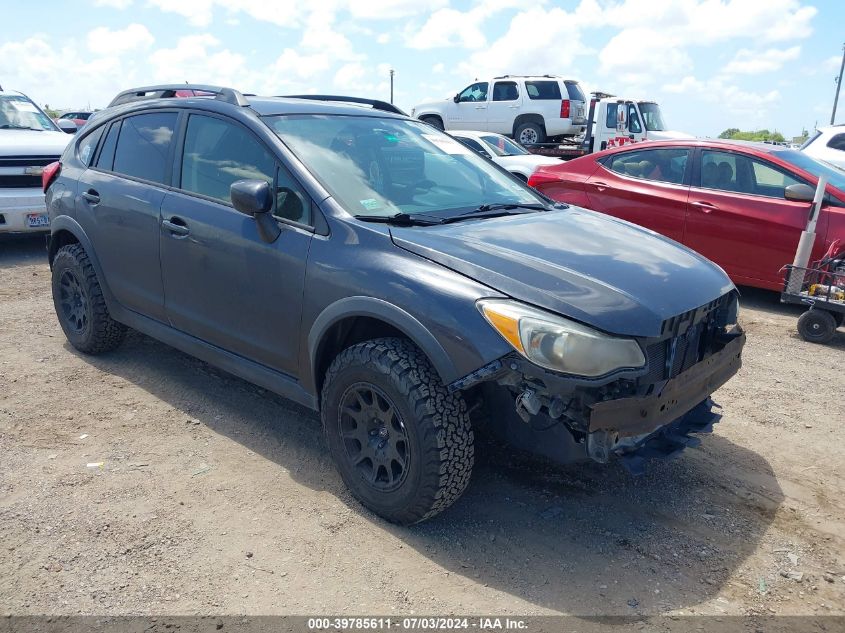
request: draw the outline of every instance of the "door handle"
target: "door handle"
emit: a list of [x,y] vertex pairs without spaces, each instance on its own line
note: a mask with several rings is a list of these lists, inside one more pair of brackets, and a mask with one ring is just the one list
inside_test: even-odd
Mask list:
[[89,189],[81,194],[82,199],[83,198],[91,204],[94,205],[98,204],[100,202],[100,198],[99,193],[92,189]]
[[603,191],[608,187],[607,183],[599,181],[595,181],[591,183],[591,184],[596,187],[599,192]]
[[478,110],[486,109],[486,106],[476,106],[475,109]]
[[695,207],[704,213],[710,213],[715,210],[719,210],[717,206],[711,203],[702,201],[695,201],[691,203],[691,206]]
[[190,230],[183,220],[177,217],[173,217],[168,220],[162,220],[162,226],[171,233],[171,236],[178,239],[190,235]]

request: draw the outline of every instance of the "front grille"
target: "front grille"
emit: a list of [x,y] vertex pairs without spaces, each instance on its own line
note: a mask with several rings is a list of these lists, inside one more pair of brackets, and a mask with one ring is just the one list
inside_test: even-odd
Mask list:
[[0,156],[0,167],[20,167],[41,166],[45,166],[49,164],[60,160],[60,156],[49,156],[42,155],[38,156]]
[[[728,301],[729,294],[701,307],[665,320],[662,327],[662,340],[648,344],[645,349],[648,366],[648,372],[640,378],[640,384],[647,385],[670,379],[685,371],[701,360],[706,351],[705,347],[702,343],[702,337],[710,328],[719,308]],[[666,364],[674,346],[674,355],[671,366],[667,368]]]
[[42,188],[41,176],[19,175],[0,175],[0,188]]

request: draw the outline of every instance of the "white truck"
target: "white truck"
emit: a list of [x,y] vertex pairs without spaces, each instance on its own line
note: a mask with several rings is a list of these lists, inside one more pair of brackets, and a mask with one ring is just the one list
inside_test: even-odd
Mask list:
[[525,146],[532,153],[558,157],[565,160],[604,149],[647,140],[691,139],[693,136],[682,132],[667,130],[660,107],[656,102],[645,100],[625,99],[601,92],[593,92],[591,96],[584,134],[583,138],[569,139],[561,143],[531,144]]

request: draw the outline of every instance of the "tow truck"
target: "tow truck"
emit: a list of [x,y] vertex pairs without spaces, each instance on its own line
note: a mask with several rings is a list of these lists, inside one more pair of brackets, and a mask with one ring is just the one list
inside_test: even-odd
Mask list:
[[693,137],[686,133],[667,130],[663,118],[659,104],[653,101],[627,99],[619,98],[611,94],[598,91],[591,93],[590,103],[585,133],[580,137],[573,137],[571,141],[525,145],[529,153],[556,157],[562,160],[568,160],[597,151],[646,140],[688,139]]

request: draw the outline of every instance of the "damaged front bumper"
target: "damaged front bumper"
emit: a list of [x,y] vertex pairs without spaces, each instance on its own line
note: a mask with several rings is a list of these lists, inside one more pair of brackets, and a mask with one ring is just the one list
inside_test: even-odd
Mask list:
[[[696,361],[687,365],[682,359],[673,372],[673,359],[669,359],[665,374],[648,368],[636,374],[621,374],[612,380],[594,381],[554,373],[543,369],[518,356],[503,358],[450,385],[451,389],[467,390],[477,384],[489,413],[488,420],[498,436],[519,448],[544,455],[563,464],[590,458],[603,464],[616,456],[635,474],[642,472],[647,459],[673,457],[684,448],[699,443],[688,434],[709,432],[721,416],[715,413],[710,395],[740,370],[745,334],[738,325],[729,330],[723,327],[711,330],[707,337],[702,334],[696,343]],[[676,331],[658,343],[674,351],[677,346],[676,339],[685,335]]]

